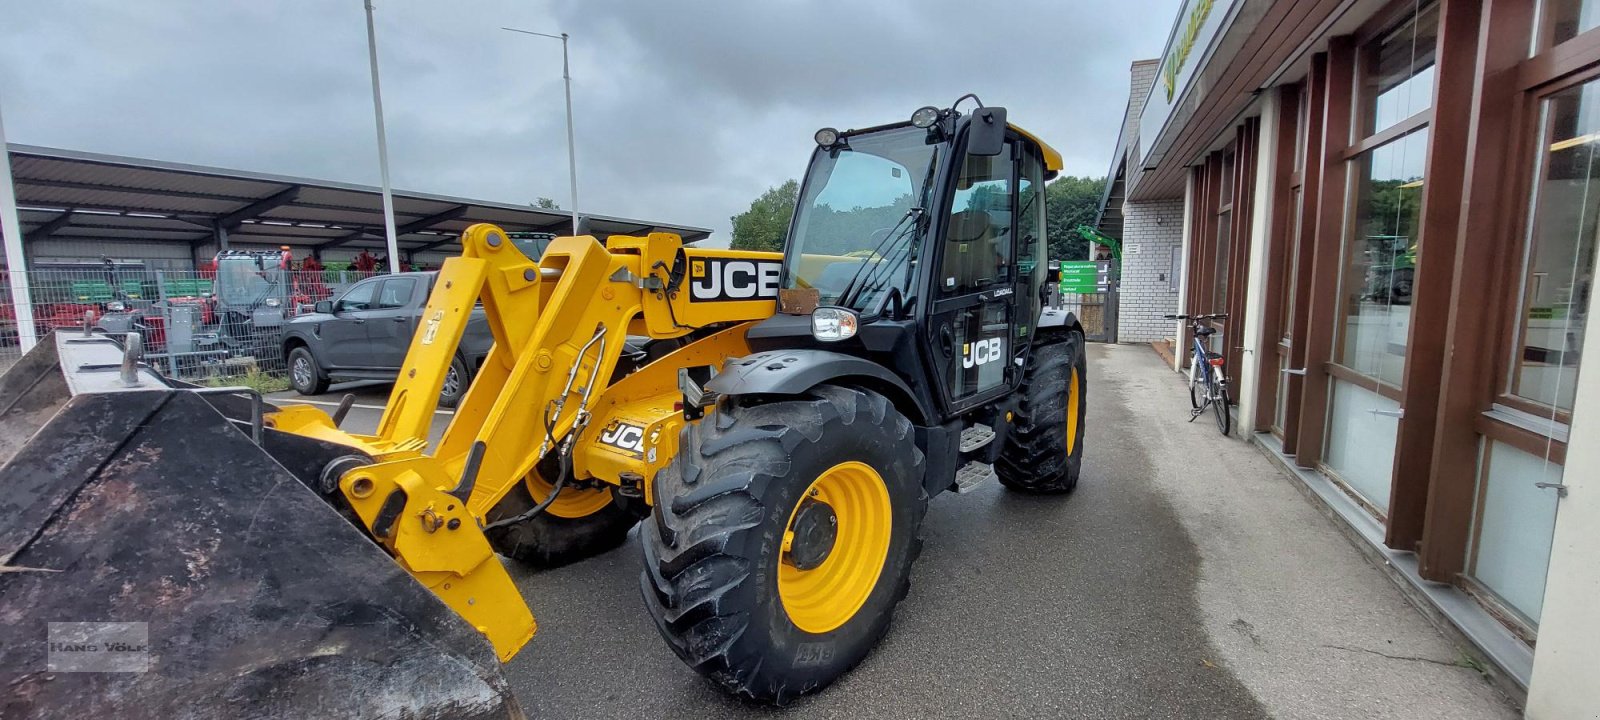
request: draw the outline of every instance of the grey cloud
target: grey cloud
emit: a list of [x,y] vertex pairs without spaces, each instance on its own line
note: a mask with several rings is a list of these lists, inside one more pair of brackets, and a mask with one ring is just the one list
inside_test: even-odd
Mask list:
[[[396,187],[517,203],[546,195],[568,204],[559,42],[501,32],[500,25],[571,34],[582,210],[712,227],[725,239],[729,222],[756,194],[802,172],[814,128],[863,126],[900,119],[922,104],[943,104],[968,91],[1011,109],[1012,117],[1061,149],[1070,174],[1104,173],[1125,101],[1128,62],[1160,52],[1178,0],[1108,4],[1075,2],[979,3],[942,0],[872,2],[561,0],[548,5],[500,0],[442,3],[425,0],[378,0],[377,19],[393,177]],[[251,2],[68,0],[54,2],[0,1],[0,95],[10,141],[367,183],[377,180],[362,10],[359,0]]]

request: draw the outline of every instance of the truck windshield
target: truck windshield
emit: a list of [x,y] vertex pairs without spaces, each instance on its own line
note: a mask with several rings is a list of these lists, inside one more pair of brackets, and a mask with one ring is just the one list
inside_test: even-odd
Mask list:
[[786,254],[785,288],[817,288],[821,305],[842,305],[861,311],[873,307],[892,287],[909,296],[922,226],[921,220],[943,143],[929,143],[927,130],[905,127],[846,138],[843,146],[831,152],[817,151],[808,172],[804,193],[797,203],[796,216]]

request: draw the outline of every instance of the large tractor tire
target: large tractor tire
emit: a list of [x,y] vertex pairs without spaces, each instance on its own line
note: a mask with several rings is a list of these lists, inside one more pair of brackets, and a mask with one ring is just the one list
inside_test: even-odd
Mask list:
[[[515,524],[490,529],[484,534],[497,553],[535,568],[554,568],[592,557],[620,546],[643,513],[632,503],[621,502],[615,497],[613,488],[577,488],[569,486],[540,514]],[[514,488],[488,515],[487,520],[491,522],[520,515],[548,496],[552,486],[538,477],[533,477]]]
[[1083,335],[1077,332],[1070,332],[1063,338],[1036,345],[1019,393],[1021,398],[1010,433],[995,468],[998,480],[1010,490],[1039,494],[1069,494],[1078,483],[1083,455],[1086,401],[1086,361]]
[[738,697],[779,705],[824,687],[859,663],[887,631],[893,610],[908,592],[911,567],[920,550],[919,528],[927,503],[922,452],[915,447],[912,424],[881,395],[845,387],[819,386],[803,397],[774,399],[731,398],[683,432],[679,454],[655,480],[654,520],[643,525],[644,570],[640,579],[646,604],[664,639],[687,664]]

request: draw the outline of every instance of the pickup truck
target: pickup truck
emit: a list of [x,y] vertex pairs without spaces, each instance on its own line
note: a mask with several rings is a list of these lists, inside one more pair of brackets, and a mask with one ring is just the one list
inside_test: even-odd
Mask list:
[[[325,393],[330,382],[361,379],[392,380],[397,377],[437,275],[432,272],[416,272],[372,277],[353,284],[337,297],[315,303],[313,312],[290,319],[284,326],[282,348],[292,388],[302,396]],[[474,309],[441,392],[440,405],[455,408],[494,342],[481,306]]]

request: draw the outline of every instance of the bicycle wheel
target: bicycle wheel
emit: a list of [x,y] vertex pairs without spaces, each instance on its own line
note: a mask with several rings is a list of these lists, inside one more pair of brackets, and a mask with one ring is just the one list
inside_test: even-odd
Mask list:
[[1202,379],[1203,370],[1199,370],[1197,365],[1190,373],[1188,389],[1192,409],[1199,410],[1202,408],[1202,398],[1209,395],[1209,392],[1201,393],[1202,386],[1205,384]]
[[1219,382],[1215,384],[1215,392],[1211,400],[1217,424],[1222,435],[1228,436],[1231,428],[1231,419],[1228,411],[1229,399],[1226,385]]

